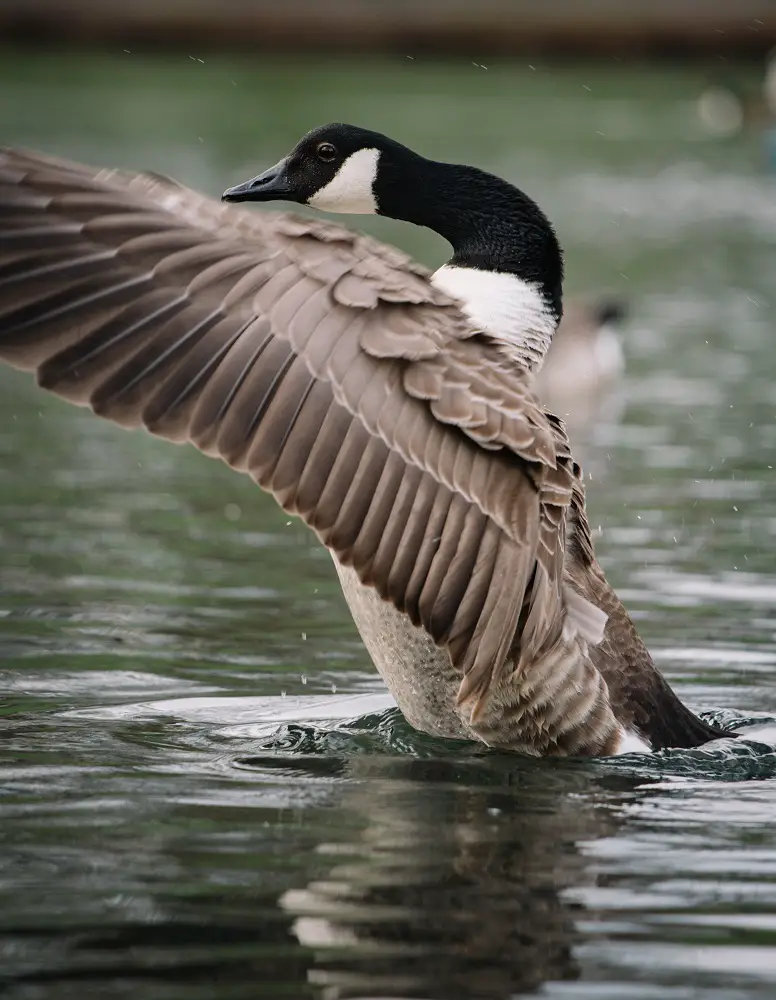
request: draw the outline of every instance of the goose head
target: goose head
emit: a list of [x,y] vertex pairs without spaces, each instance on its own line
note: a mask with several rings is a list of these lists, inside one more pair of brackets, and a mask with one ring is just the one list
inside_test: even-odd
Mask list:
[[224,192],[222,199],[229,202],[265,202],[281,200],[310,205],[325,211],[350,214],[377,214],[381,210],[377,198],[378,166],[381,179],[392,162],[401,162],[403,155],[413,157],[411,151],[376,132],[344,124],[331,124],[315,129],[303,137],[289,154],[261,174]]
[[562,254],[553,227],[535,201],[509,182],[477,168],[428,159],[383,134],[351,125],[337,123],[322,126],[305,135],[282,160],[258,176],[228,189],[221,197],[228,202],[290,201],[330,212],[380,215],[426,227],[438,233],[452,245],[453,257],[433,276],[436,284],[466,303],[470,318],[494,336],[533,345],[523,359],[531,368],[540,363],[562,314]]

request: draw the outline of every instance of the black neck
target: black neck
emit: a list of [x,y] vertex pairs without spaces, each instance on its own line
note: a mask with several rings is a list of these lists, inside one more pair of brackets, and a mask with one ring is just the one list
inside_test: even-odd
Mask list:
[[538,284],[548,305],[561,317],[563,267],[561,250],[551,224],[536,203],[521,191],[502,179],[473,167],[435,162],[411,153],[412,161],[392,164],[388,158],[381,161],[375,191],[381,214],[411,222],[435,230],[452,245],[454,252],[449,264],[513,274],[525,281]]

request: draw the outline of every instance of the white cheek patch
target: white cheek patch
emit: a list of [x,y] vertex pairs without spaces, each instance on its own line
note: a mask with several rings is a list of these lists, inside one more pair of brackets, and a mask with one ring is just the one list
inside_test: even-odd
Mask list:
[[376,178],[380,151],[375,148],[364,148],[350,155],[343,163],[332,180],[308,199],[308,205],[324,211],[347,214],[377,214],[377,205],[373,190],[373,186]]

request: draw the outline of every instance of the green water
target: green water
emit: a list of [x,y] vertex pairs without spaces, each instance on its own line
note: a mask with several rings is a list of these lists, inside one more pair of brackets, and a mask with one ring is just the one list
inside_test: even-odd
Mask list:
[[[528,761],[432,740],[412,731],[393,709],[355,633],[326,554],[248,481],[195,453],[114,428],[38,392],[24,376],[0,371],[0,980],[13,1000],[92,996],[111,998],[505,998],[537,994],[563,1000],[754,1000],[776,992],[776,722],[776,584],[773,571],[776,528],[776,180],[765,171],[756,132],[721,142],[703,133],[694,108],[703,70],[612,61],[597,65],[470,61],[227,58],[196,54],[149,58],[119,50],[105,55],[3,52],[0,61],[0,139],[100,164],[154,168],[215,194],[277,160],[306,129],[329,120],[353,121],[388,133],[431,156],[478,163],[517,182],[538,199],[556,224],[566,252],[570,293],[613,293],[629,301],[621,414],[584,435],[591,516],[601,560],[682,698],[721,719],[762,713],[757,740],[709,751],[603,763]],[[436,236],[384,219],[364,227],[436,266],[445,250]],[[754,69],[731,69],[751,86]]]

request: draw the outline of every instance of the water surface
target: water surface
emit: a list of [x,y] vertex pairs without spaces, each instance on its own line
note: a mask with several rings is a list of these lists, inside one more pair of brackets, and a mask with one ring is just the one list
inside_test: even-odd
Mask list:
[[[232,59],[183,54],[155,59],[120,50],[102,55],[5,52],[0,60],[1,139],[89,161],[164,171],[214,194],[277,160],[305,129],[329,120],[353,121],[387,132],[432,156],[474,162],[519,182],[549,211],[566,249],[570,292],[611,292],[630,301],[621,417],[585,435],[590,511],[600,557],[668,676],[686,702],[730,725],[756,719],[748,740],[704,750],[590,763],[524,760],[417,735],[391,706],[349,619],[328,556],[249,482],[194,452],[121,431],[37,392],[25,377],[0,371],[0,712],[0,973],[13,1000],[93,996],[112,998],[509,998],[535,994],[565,1000],[752,1000],[776,993],[776,720],[776,581],[774,577],[776,410],[776,187],[762,167],[756,134],[721,142],[703,135],[693,108],[702,70],[611,63],[587,65],[469,62]],[[366,220],[366,228],[437,266],[445,250],[435,236],[386,220]]]

